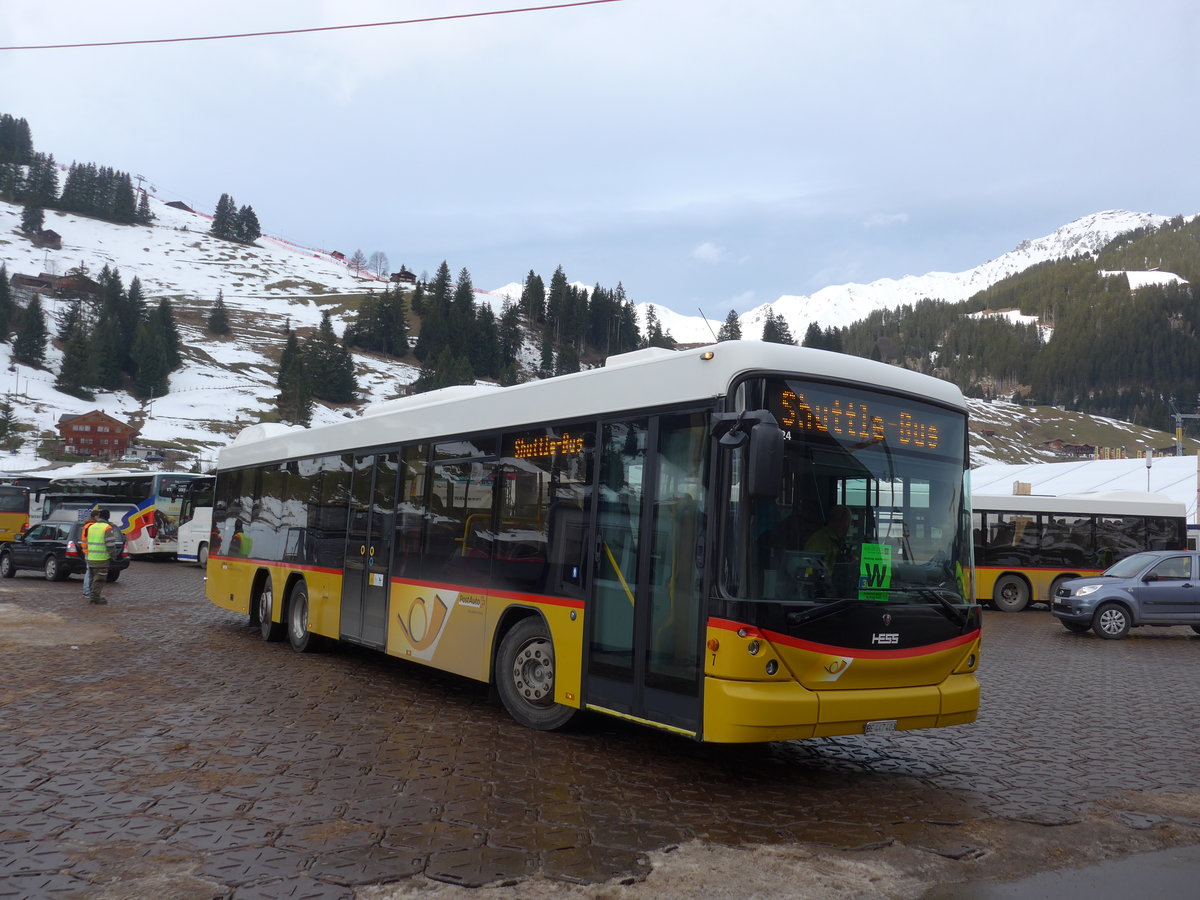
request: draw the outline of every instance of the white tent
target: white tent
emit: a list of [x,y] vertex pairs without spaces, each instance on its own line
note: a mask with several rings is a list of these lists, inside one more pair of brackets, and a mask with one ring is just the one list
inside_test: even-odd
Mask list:
[[971,486],[973,493],[1006,495],[1014,493],[1014,482],[1029,482],[1031,494],[1055,496],[1068,493],[1126,491],[1159,493],[1186,505],[1188,523],[1200,522],[1197,515],[1198,468],[1200,456],[1154,457],[1148,462],[1143,458],[1115,460],[1084,460],[1056,463],[1010,464],[986,464],[971,471]]

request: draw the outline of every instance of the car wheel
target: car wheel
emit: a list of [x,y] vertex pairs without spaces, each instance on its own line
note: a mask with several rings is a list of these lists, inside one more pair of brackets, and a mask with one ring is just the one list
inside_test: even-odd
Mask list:
[[264,581],[256,600],[255,605],[261,637],[265,641],[272,642],[281,640],[284,635],[284,624],[272,621],[274,603],[273,598],[273,590],[270,578],[268,576]]
[[554,702],[554,684],[555,660],[552,640],[540,618],[530,617],[520,621],[508,631],[501,642],[495,664],[495,677],[498,691],[505,708],[516,721],[532,729],[547,731],[563,728],[575,715],[577,710]]
[[15,576],[17,570],[12,560],[10,553],[6,552],[0,555],[0,576],[7,578],[11,578]]
[[317,649],[318,638],[309,631],[309,605],[306,585],[302,582],[297,582],[291,592],[287,610],[288,632],[288,639],[293,650],[300,653],[311,652]]
[[119,578],[120,574],[120,570],[108,570],[106,577],[106,582],[111,583],[116,582]]
[[44,576],[47,581],[60,581],[66,578],[66,572],[57,557],[50,555],[44,559]]
[[1088,632],[1092,626],[1088,624],[1084,624],[1060,620],[1064,628],[1070,632],[1077,634],[1082,634]]
[[209,552],[207,543],[201,543],[197,552],[197,562],[201,568],[206,568],[208,559]]
[[1128,611],[1120,603],[1109,602],[1101,605],[1095,612],[1092,627],[1095,633],[1102,638],[1112,640],[1124,638],[1130,629],[1131,625]]
[[1026,608],[1029,603],[1030,595],[1028,584],[1020,577],[1013,575],[1004,575],[997,581],[993,590],[993,603],[997,609],[1006,612],[1018,612]]

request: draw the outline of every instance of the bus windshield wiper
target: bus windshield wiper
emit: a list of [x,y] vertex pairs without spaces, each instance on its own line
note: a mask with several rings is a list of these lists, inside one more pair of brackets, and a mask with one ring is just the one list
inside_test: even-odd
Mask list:
[[[947,598],[942,590],[933,588],[911,587],[895,587],[887,589],[888,594],[910,594],[924,600],[931,600],[937,603],[941,611],[951,620],[960,626],[965,625],[967,618],[966,609]],[[957,597],[959,595],[953,594],[951,596]]]

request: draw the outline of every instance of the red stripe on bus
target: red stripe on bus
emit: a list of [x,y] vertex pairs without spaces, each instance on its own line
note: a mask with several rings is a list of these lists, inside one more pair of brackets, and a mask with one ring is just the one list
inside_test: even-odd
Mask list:
[[969,644],[980,637],[981,628],[948,640],[913,648],[890,650],[877,650],[840,647],[802,640],[765,629],[761,629],[724,619],[709,618],[709,627],[736,632],[745,629],[747,637],[761,637],[771,642],[802,650],[840,656],[870,659],[898,659],[929,655]]
[[390,580],[394,584],[473,593],[482,593],[488,596],[518,601],[544,604],[568,608],[584,609],[585,604],[583,600],[554,596],[495,590],[476,586],[458,585],[450,583],[433,582],[395,577]]
[[344,575],[344,569],[339,569],[289,563],[274,562],[263,559],[217,555],[210,555],[210,559],[229,562],[242,562],[265,566],[272,568],[293,571],[313,572],[332,575]]

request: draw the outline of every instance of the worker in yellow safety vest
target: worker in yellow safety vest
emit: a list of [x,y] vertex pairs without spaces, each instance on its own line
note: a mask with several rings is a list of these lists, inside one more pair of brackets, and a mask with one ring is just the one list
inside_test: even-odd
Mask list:
[[90,578],[90,589],[88,597],[90,603],[102,605],[108,603],[102,595],[107,579],[110,562],[119,551],[119,542],[116,530],[109,522],[110,514],[107,509],[99,509],[94,511],[95,520],[83,529],[83,549]]

